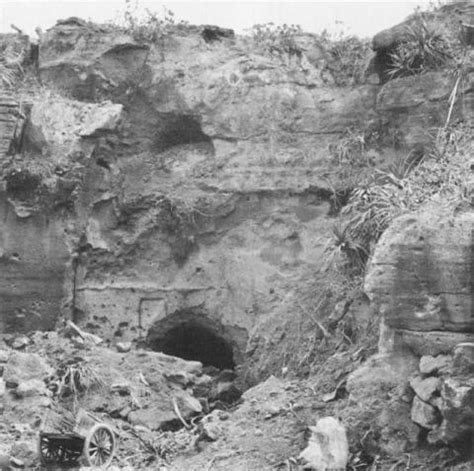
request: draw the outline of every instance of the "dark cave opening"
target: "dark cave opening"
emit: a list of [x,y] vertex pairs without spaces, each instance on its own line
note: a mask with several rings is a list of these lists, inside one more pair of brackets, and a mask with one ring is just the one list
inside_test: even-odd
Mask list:
[[213,153],[214,151],[211,138],[202,131],[200,120],[195,116],[181,114],[167,113],[160,113],[158,121],[156,125],[158,129],[155,135],[153,145],[153,150],[159,152],[163,152],[175,146],[190,144],[199,144]]
[[211,329],[196,322],[187,322],[185,321],[171,328],[167,331],[159,336],[154,338],[150,345],[153,350],[188,360],[200,361],[205,366],[213,366],[219,369],[234,369],[235,365],[232,346],[226,340],[215,333]]

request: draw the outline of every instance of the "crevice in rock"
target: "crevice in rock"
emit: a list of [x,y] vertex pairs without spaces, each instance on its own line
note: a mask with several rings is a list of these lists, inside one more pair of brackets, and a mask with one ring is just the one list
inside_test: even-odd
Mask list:
[[383,85],[391,79],[390,71],[393,67],[393,60],[391,54],[394,52],[395,48],[388,48],[386,49],[381,49],[377,51],[375,56],[373,60],[373,67],[376,73],[379,77],[380,84]]
[[101,167],[107,170],[110,170],[111,168],[110,164],[102,157],[98,157],[96,161],[96,164]]

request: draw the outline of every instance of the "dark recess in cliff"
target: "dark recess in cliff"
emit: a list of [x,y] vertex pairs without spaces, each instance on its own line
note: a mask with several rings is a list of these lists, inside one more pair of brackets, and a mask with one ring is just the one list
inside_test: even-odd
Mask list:
[[234,357],[234,346],[236,339],[232,339],[219,322],[189,310],[183,310],[158,321],[150,330],[147,341],[151,349],[188,360],[200,361],[205,366],[213,366],[220,369],[233,369],[237,363]]
[[193,116],[184,114],[164,113],[159,115],[158,124],[158,130],[151,148],[155,151],[162,152],[170,148],[178,145],[195,144],[204,144],[213,150],[212,140],[202,132],[201,126],[197,118]]

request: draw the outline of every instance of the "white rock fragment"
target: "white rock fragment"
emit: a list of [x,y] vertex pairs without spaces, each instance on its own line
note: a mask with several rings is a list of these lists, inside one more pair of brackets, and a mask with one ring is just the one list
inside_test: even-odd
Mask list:
[[304,462],[306,467],[315,470],[323,470],[334,469],[332,470],[346,469],[349,457],[349,447],[345,427],[340,421],[332,417],[326,417],[319,420],[315,427],[310,427],[311,435],[307,448],[300,454],[299,458]]
[[130,351],[132,347],[132,343],[130,342],[120,342],[116,344],[116,348],[119,353],[126,353]]

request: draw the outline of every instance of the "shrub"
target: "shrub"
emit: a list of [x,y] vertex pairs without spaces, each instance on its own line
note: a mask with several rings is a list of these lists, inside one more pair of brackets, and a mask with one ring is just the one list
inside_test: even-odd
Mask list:
[[353,230],[351,221],[345,223],[339,220],[331,229],[332,234],[325,248],[326,260],[326,269],[336,265],[335,268],[347,268],[352,269],[356,272],[360,272],[363,268],[368,257],[368,253],[365,247],[357,238],[357,233]]
[[395,49],[390,55],[390,66],[388,70],[388,74],[390,79],[418,74],[431,70],[436,70],[448,65],[455,58],[456,54],[450,40],[441,25],[433,20],[428,20],[424,18],[422,14],[416,14],[413,26],[407,26],[407,32],[405,38]]

